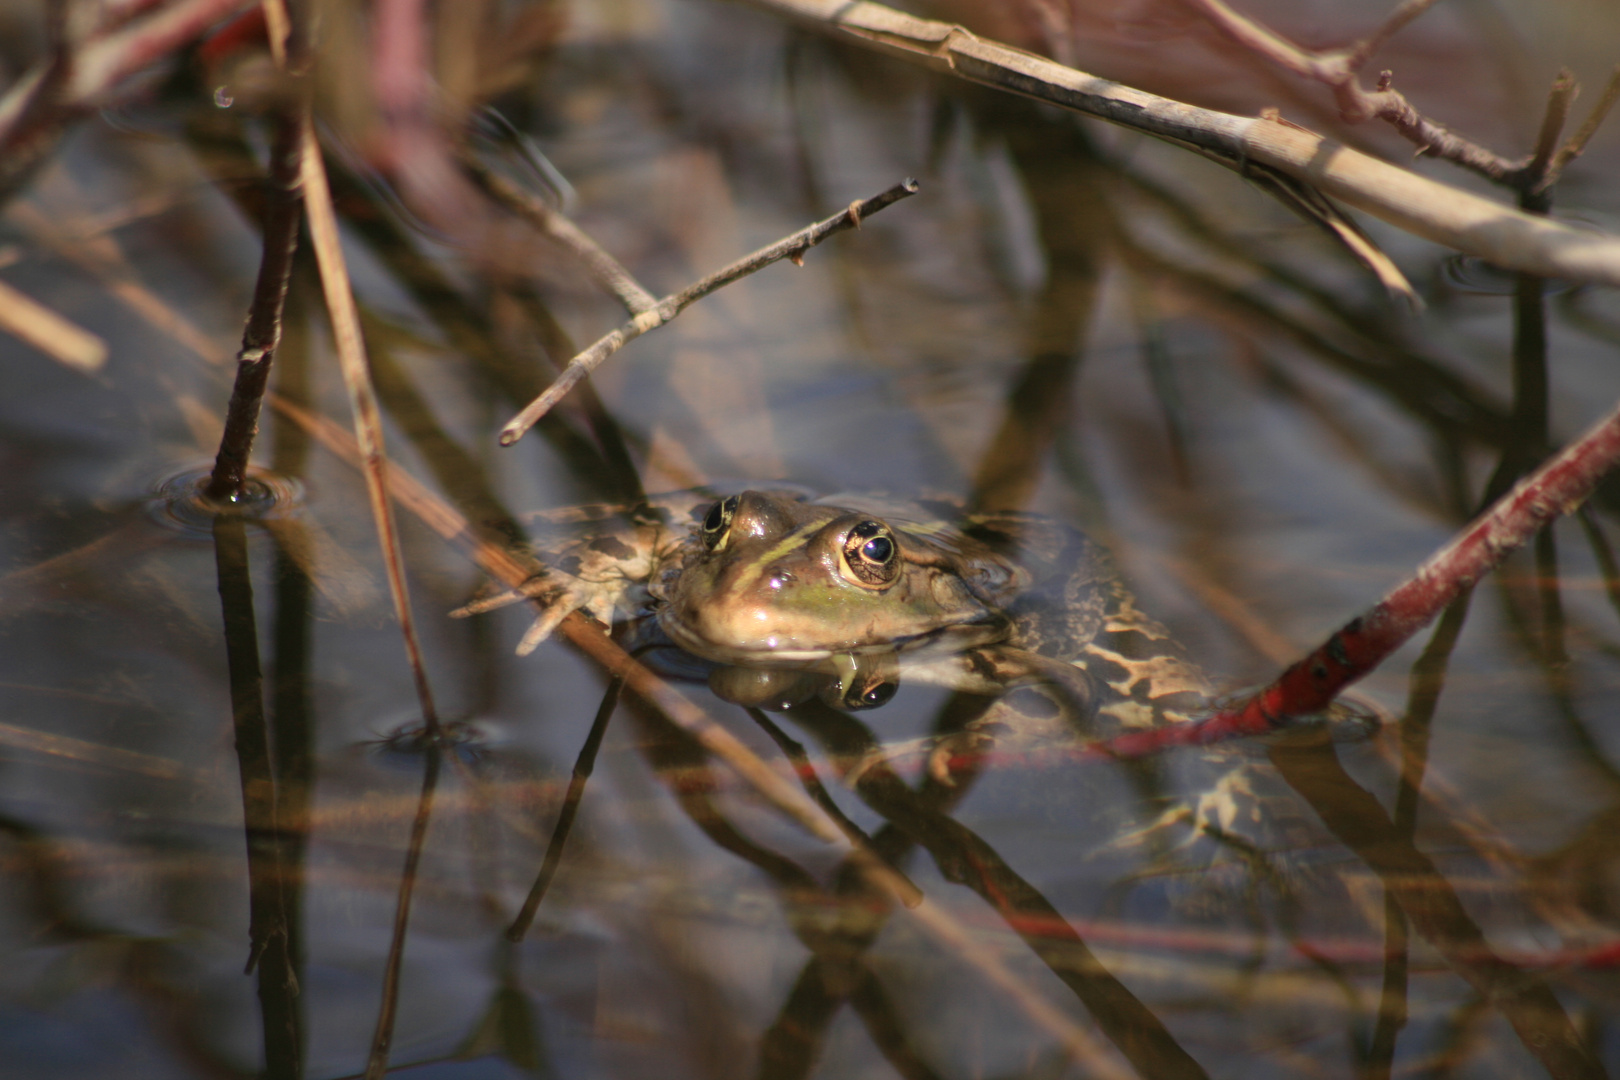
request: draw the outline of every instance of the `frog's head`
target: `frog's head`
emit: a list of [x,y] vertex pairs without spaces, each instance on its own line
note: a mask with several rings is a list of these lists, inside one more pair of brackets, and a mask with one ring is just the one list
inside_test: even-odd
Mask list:
[[691,553],[674,579],[662,589],[661,625],[675,642],[692,653],[723,662],[814,664],[839,655],[908,649],[934,641],[962,648],[1005,636],[1008,623],[995,599],[1020,575],[1017,568],[942,524],[888,520],[863,510],[807,502],[754,490],[717,501],[701,520]]

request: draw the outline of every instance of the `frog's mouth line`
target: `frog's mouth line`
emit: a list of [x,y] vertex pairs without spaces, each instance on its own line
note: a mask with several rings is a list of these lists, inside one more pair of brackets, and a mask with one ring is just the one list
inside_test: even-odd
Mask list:
[[719,644],[696,633],[682,622],[670,607],[664,607],[657,616],[660,627],[673,643],[685,651],[706,660],[743,666],[762,667],[802,667],[826,664],[838,657],[892,654],[914,657],[923,654],[930,658],[957,653],[1005,638],[1009,628],[1007,620],[1000,618],[989,620],[983,618],[937,627],[923,633],[876,642],[807,648],[791,648],[770,644],[770,638],[758,645]]

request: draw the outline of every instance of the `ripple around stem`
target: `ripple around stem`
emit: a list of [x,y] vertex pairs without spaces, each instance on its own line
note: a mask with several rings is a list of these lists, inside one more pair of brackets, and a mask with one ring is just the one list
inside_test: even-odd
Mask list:
[[[1455,292],[1475,295],[1512,296],[1516,290],[1518,276],[1516,272],[1503,269],[1475,256],[1454,254],[1442,260],[1440,273],[1447,285]],[[1560,279],[1544,279],[1544,291],[1548,296],[1568,291],[1577,283]]]
[[298,480],[259,469],[250,470],[242,493],[225,501],[211,500],[203,494],[210,477],[209,466],[197,466],[169,476],[160,482],[147,505],[152,515],[158,522],[186,534],[201,538],[211,535],[214,518],[221,513],[238,515],[250,521],[267,521],[286,517],[299,512],[305,501],[304,487]]

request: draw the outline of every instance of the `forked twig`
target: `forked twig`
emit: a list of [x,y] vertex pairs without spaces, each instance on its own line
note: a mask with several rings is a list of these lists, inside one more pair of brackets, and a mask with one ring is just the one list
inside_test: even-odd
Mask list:
[[843,212],[810,226],[753,253],[679,291],[660,300],[574,357],[552,385],[501,429],[499,440],[502,446],[512,445],[587,375],[631,340],[674,319],[688,305],[732,282],[786,257],[800,264],[806,251],[837,232],[860,226],[862,219],[918,191],[917,181],[908,178],[871,198],[854,202]]
[[1560,72],[1554,84],[1543,129],[1544,136],[1534,153],[1515,159],[1506,158],[1422,115],[1393,85],[1393,72],[1381,71],[1374,91],[1361,86],[1360,71],[1382,44],[1433,5],[1434,0],[1404,0],[1375,32],[1347,47],[1320,51],[1304,49],[1229,7],[1221,0],[1181,0],[1238,44],[1288,70],[1326,85],[1332,90],[1344,120],[1353,124],[1376,118],[1386,121],[1424,153],[1452,162],[1524,193],[1546,191],[1569,161],[1578,156],[1620,92],[1620,71],[1610,79],[1609,89],[1577,135],[1560,149],[1555,142],[1575,93],[1575,83],[1569,72]]
[[1576,132],[1556,152],[1547,166],[1545,176],[1532,189],[1532,193],[1539,193],[1555,183],[1566,166],[1583,152],[1587,144],[1620,98],[1620,65],[1612,71],[1598,101]]

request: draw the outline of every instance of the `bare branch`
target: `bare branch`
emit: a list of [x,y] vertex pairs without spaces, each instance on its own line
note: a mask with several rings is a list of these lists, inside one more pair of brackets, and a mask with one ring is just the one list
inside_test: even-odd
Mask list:
[[1535,190],[1543,190],[1555,183],[1566,165],[1580,155],[1620,97],[1620,67],[1616,67],[1611,74],[1599,101],[1574,135],[1558,150],[1548,168],[1546,174]]
[[868,0],[751,0],[752,4],[960,78],[1014,92],[1115,123],[1194,150],[1239,172],[1254,161],[1267,165],[1400,228],[1506,268],[1569,281],[1620,285],[1620,237],[1594,230],[1572,228],[1540,216],[1527,214],[1378,160],[1292,124],[1206,110],[1117,84],[1011,47],[977,37],[960,26],[914,17]]
[[282,109],[276,119],[271,148],[260,265],[237,360],[238,369],[227,410],[224,430],[210,479],[204,490],[205,497],[217,502],[232,498],[242,492],[263,398],[282,331],[282,318],[303,213],[301,171],[301,103]]
[[502,446],[512,445],[574,387],[577,383],[631,340],[674,319],[686,306],[730,283],[785,258],[801,264],[805,252],[829,236],[849,228],[858,227],[862,219],[919,190],[916,181],[908,178],[872,198],[852,203],[848,209],[759,250],[685,288],[658,301],[655,306],[638,314],[634,319],[609,333],[576,356],[548,389],[526,407],[501,430],[499,440]]
[[1289,717],[1322,712],[1345,687],[1365,676],[1461,594],[1553,520],[1577,510],[1604,475],[1620,463],[1620,410],[1619,406],[1503,496],[1366,613],[1350,621],[1308,656],[1292,665],[1261,692],[1206,719],[1152,732],[1134,732],[1110,741],[1104,750],[1111,756],[1133,757],[1172,745],[1200,744],[1231,737],[1273,731],[1285,726]]
[[1425,153],[1468,167],[1496,181],[1516,185],[1529,160],[1508,160],[1424,117],[1399,92],[1391,89],[1392,73],[1382,72],[1375,91],[1366,91],[1359,82],[1359,71],[1381,44],[1431,6],[1434,0],[1407,0],[1375,32],[1349,49],[1319,51],[1305,50],[1226,6],[1221,0],[1182,0],[1238,44],[1297,74],[1323,83],[1331,88],[1345,121],[1356,124],[1375,117],[1387,121]]

